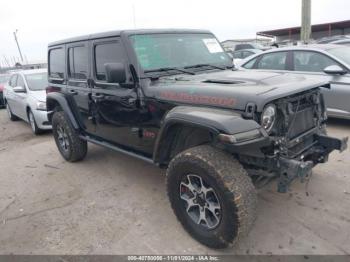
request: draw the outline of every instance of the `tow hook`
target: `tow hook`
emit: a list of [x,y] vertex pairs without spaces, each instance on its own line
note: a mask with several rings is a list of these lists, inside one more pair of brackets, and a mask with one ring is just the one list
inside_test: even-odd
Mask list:
[[278,185],[278,192],[281,193],[286,193],[291,182],[296,178],[300,178],[302,183],[311,173],[314,165],[312,161],[304,161],[306,162],[290,159],[280,158],[280,173]]

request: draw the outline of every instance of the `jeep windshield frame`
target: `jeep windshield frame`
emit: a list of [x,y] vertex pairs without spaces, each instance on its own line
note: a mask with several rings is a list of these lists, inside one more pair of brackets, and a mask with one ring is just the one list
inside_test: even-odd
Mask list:
[[[132,48],[138,63],[138,71],[142,71],[144,77],[165,76],[190,73],[191,74],[208,70],[222,70],[232,68],[232,61],[214,35],[208,32],[199,33],[195,32],[164,32],[160,33],[154,33],[132,34],[128,36]],[[199,65],[208,65],[206,66],[197,66]]]

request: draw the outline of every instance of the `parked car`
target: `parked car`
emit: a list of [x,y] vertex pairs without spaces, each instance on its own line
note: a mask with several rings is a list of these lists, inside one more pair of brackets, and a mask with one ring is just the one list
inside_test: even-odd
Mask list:
[[233,51],[236,51],[250,49],[255,49],[266,50],[270,49],[270,47],[266,47],[258,43],[242,43],[240,44],[236,44],[234,47]]
[[241,64],[240,68],[247,69],[269,70],[278,71],[291,71],[296,74],[320,77],[324,78],[331,83],[331,88],[323,90],[329,116],[337,118],[343,118],[350,119],[350,58],[350,47],[337,45],[327,44],[323,45],[319,44],[306,46],[282,48],[270,50],[260,54],[250,57]]
[[19,118],[29,123],[30,123],[33,133],[38,134],[45,130],[51,129],[51,124],[48,122],[46,106],[46,88],[48,84],[47,79],[47,69],[36,69],[34,70],[27,70],[19,71],[11,75],[8,85],[5,86],[4,93],[6,106],[9,117],[12,121],[16,120]]
[[315,42],[318,44],[332,44],[337,41],[346,40],[350,40],[350,35],[338,35],[334,36],[326,37],[320,39]]
[[349,39],[345,39],[339,40],[332,42],[332,44],[343,45],[350,46],[350,37]]
[[260,49],[242,49],[244,50],[240,50],[232,52],[232,51],[228,53],[231,53],[235,67],[238,67],[242,61],[248,57],[249,57],[255,54],[261,53],[263,51]]
[[306,178],[316,164],[325,162],[332,150],[345,150],[348,140],[327,136],[325,130],[325,109],[320,91],[328,82],[285,74],[262,72],[232,71],[232,62],[212,33],[202,30],[130,30],[95,34],[49,43],[48,52],[49,67],[48,72],[47,105],[54,138],[59,152],[66,161],[74,162],[84,159],[87,153],[87,142],[110,148],[167,169],[167,192],[174,212],[186,230],[196,239],[209,247],[222,248],[234,243],[249,231],[254,222],[257,204],[256,186],[262,181],[267,182],[273,177],[279,178],[278,192],[286,192],[291,181],[297,178]]
[[1,74],[0,77],[0,108],[5,106],[5,104],[3,96],[3,91],[5,87],[6,83],[7,84],[9,77],[9,75],[5,74]]

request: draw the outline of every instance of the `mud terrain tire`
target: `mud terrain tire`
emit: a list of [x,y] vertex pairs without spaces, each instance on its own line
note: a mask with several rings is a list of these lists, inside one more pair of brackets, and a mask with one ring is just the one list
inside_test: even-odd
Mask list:
[[[212,248],[224,248],[235,243],[243,236],[247,234],[254,223],[256,215],[257,197],[256,189],[247,173],[240,163],[232,156],[220,150],[209,146],[205,145],[189,149],[177,155],[170,163],[167,172],[167,192],[173,211],[187,232],[202,244]],[[194,178],[200,177],[205,184],[204,189],[211,188],[214,190],[221,208],[216,217],[220,216],[220,221],[215,228],[206,228],[210,219],[205,219],[204,226],[195,222],[191,215],[195,216],[196,207],[194,207],[190,216],[188,210],[189,203],[179,196],[186,190],[191,194],[190,190],[184,189],[182,182],[185,180],[188,185],[193,178],[190,174],[195,174]],[[209,212],[204,207],[200,207],[205,212]],[[207,218],[208,214],[213,217],[211,213],[204,213]]]
[[64,112],[60,111],[55,112],[52,118],[52,129],[56,144],[61,154],[64,159],[70,162],[76,162],[84,159],[87,153],[87,142],[79,137],[78,133],[72,126],[69,119],[68,120]]

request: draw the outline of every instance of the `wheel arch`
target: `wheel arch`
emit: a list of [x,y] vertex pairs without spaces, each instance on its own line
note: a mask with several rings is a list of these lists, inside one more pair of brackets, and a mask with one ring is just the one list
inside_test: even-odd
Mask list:
[[64,112],[68,117],[72,124],[75,130],[80,128],[78,122],[75,117],[72,111],[66,98],[63,94],[56,92],[52,92],[54,93],[49,93],[47,96],[46,102],[48,114],[48,120],[51,124],[52,120],[52,117],[54,112],[58,110],[64,111]]
[[254,129],[259,127],[258,123],[252,120],[243,119],[240,114],[233,112],[229,110],[197,107],[187,106],[178,106],[169,111],[162,121],[162,125],[155,144],[153,155],[154,162],[160,165],[167,165],[172,157],[181,152],[191,147],[198,146],[204,144],[210,144],[215,145],[218,143],[217,136],[222,133],[229,134],[234,134]]

